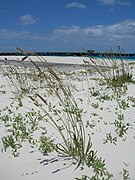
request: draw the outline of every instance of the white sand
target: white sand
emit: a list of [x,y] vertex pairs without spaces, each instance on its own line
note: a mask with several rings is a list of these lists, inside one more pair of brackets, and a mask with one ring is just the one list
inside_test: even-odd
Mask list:
[[[46,62],[57,63],[63,63],[67,64],[65,63],[70,64],[68,63],[73,64],[81,64],[83,63],[83,59],[85,58],[81,57],[74,57],[66,56],[68,57],[56,56],[42,56],[41,59],[48,61]],[[0,56],[0,60],[5,60],[3,59],[7,58],[7,60],[20,60],[24,57],[26,56]],[[34,61],[40,61],[38,57],[34,56],[29,56],[29,58],[30,58]],[[25,62],[27,60],[26,58]]]
[[[91,61],[89,57],[77,56],[79,57],[68,56],[64,57],[66,56],[29,56],[29,58],[26,58],[25,61],[29,61],[29,59],[33,59],[32,60],[37,62],[41,62],[41,60],[44,61],[46,60],[48,63],[52,63],[67,64],[81,65],[84,64],[84,60],[86,62],[91,62],[89,63],[94,64],[94,62],[95,60],[97,64],[97,60],[96,60],[91,57],[92,61]],[[0,56],[0,60],[5,60],[5,58],[10,62],[12,60],[18,61],[19,59],[19,61],[25,57],[26,56]],[[101,65],[106,65],[104,58],[98,58],[98,64]],[[110,65],[111,61],[110,62],[110,63],[108,61],[107,65],[109,66]]]
[[[118,137],[117,145],[109,143],[103,144],[104,140],[106,137],[106,133],[112,133],[112,135],[116,136],[115,128],[114,125],[111,125],[117,117],[115,112],[121,112],[117,110],[118,104],[115,99],[103,101],[100,101],[95,97],[90,96],[87,84],[83,76],[82,80],[72,80],[79,92],[74,92],[74,96],[77,98],[83,99],[83,103],[80,103],[79,107],[84,109],[87,113],[83,115],[84,121],[90,120],[91,124],[93,123],[96,126],[89,130],[92,135],[93,150],[97,150],[99,158],[100,156],[105,159],[107,170],[115,176],[111,179],[119,180],[123,180],[121,173],[124,167],[129,173],[130,179],[135,180],[135,154],[134,156],[135,148],[135,121],[134,117],[135,113],[135,109],[130,101],[127,101],[131,107],[120,111],[124,114],[125,122],[131,124],[127,132],[123,137],[127,139],[124,142],[123,138]],[[43,156],[40,152],[35,149],[31,149],[26,142],[21,150],[19,157],[15,158],[11,156],[11,151],[7,149],[7,152],[0,153],[0,180],[48,180],[46,179],[55,180],[72,180],[76,177],[80,178],[83,175],[92,176],[92,169],[87,167],[81,171],[79,167],[76,171],[74,165],[68,167],[73,161],[58,157],[56,153],[52,153],[48,156]],[[11,99],[10,99],[13,95],[10,88],[6,78],[2,76],[2,72],[0,70],[0,110],[11,103]],[[83,63],[83,58],[71,57],[67,59],[61,58],[58,59],[60,63],[66,63],[81,64]],[[128,90],[126,94],[122,96],[121,100],[125,99],[129,96],[133,96],[135,99],[135,85],[128,85]],[[0,121],[0,138],[4,136],[6,130]],[[99,102],[99,107],[102,107],[102,109],[99,108],[95,109],[90,104]],[[52,62],[56,62],[56,58],[52,57],[47,57],[46,60]],[[25,106],[30,107],[29,101],[25,101]],[[8,57],[6,58],[14,60],[17,57]],[[54,131],[49,125],[50,134]],[[91,115],[93,113],[99,114],[97,116]],[[2,143],[0,140],[0,148],[2,147]],[[110,90],[109,94],[111,97],[112,93]],[[25,108],[21,110],[22,112],[26,110]],[[46,164],[48,159],[50,160],[48,164]],[[59,169],[61,170],[55,173],[53,173]],[[94,85],[94,82],[90,84],[90,85]],[[6,91],[5,95],[2,91]],[[90,103],[88,103],[88,98],[89,100]],[[5,57],[0,57],[1,59]]]

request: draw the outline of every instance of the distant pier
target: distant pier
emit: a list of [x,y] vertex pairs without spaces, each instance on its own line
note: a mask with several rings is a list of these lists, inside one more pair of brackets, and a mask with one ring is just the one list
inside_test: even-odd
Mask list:
[[[96,52],[93,50],[89,50],[85,52],[35,52],[28,54],[27,55],[33,56],[71,56],[80,57],[84,56],[84,57],[88,56],[95,57],[110,57],[110,56],[118,57],[122,56],[120,57],[128,57],[132,58],[131,57],[135,58],[135,53],[128,53],[130,54],[124,53],[120,53],[104,52],[106,53],[100,52]],[[0,52],[0,56],[27,56],[25,55],[27,54],[25,54],[18,52]]]

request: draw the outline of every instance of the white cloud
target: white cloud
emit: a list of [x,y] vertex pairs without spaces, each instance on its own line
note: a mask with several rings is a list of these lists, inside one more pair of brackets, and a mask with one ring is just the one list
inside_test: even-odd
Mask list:
[[80,8],[85,9],[86,7],[86,5],[81,3],[76,2],[72,2],[68,4],[67,3],[66,8]]
[[63,27],[58,29],[53,32],[50,38],[52,40],[55,42],[58,40],[59,41],[70,44],[70,46],[77,46],[84,47],[85,44],[87,44],[93,48],[99,46],[101,49],[106,46],[106,49],[111,47],[114,46],[120,45],[125,48],[129,49],[134,47],[135,37],[135,20],[131,21],[127,21],[129,20],[120,23],[108,25],[101,25],[86,27],[87,28],[82,28],[78,26]]
[[83,28],[79,26],[74,25],[72,26],[64,26],[60,28],[54,30],[48,34],[44,32],[45,33],[35,33],[28,31],[13,31],[6,29],[0,29],[0,42],[10,42],[11,45],[14,41],[18,42],[19,41],[21,45],[21,42],[35,42],[37,43],[32,43],[31,46],[35,46],[37,48],[41,46],[42,43],[43,48],[46,43],[50,49],[62,51],[68,49],[72,50],[79,49],[80,47],[96,49],[98,47],[99,50],[106,49],[106,50],[110,48],[119,45],[126,50],[127,49],[132,49],[132,52],[134,52],[135,32],[135,20],[127,20],[122,22],[108,25],[101,25],[91,26]]
[[129,1],[131,0],[97,0],[100,2],[105,5],[121,5],[125,6],[133,4]]
[[0,29],[0,39],[7,39],[22,40],[39,40],[47,38],[42,35],[37,33],[38,34],[34,33],[33,33],[29,31],[13,31],[6,29]]
[[69,35],[73,33],[77,33],[81,31],[80,27],[79,27],[75,25],[68,27],[64,26],[58,29],[54,30],[54,34],[59,34],[57,35],[61,34],[65,34],[63,35],[68,34],[66,35],[70,34]]
[[116,0],[100,0],[98,1],[106,5],[110,5],[115,4]]
[[132,5],[132,3],[128,1],[124,1],[120,0],[118,2],[118,4],[126,6],[131,5]]
[[44,39],[51,39],[51,40],[55,39],[59,39],[59,38],[63,39],[68,39],[71,41],[72,41],[72,37],[76,37],[79,41],[79,39],[88,38],[92,38],[99,39],[97,38],[107,39],[105,40],[109,41],[109,38],[114,38],[124,39],[125,37],[129,39],[131,39],[130,38],[135,40],[135,20],[127,20],[119,23],[107,25],[101,25],[91,26],[83,28],[79,26],[74,25],[70,26],[64,26],[60,28],[54,30],[48,34],[42,33],[35,33],[28,31],[13,31],[6,29],[0,29],[0,39],[39,39],[37,40]]
[[130,21],[126,20],[127,21],[123,21],[123,22],[110,25],[102,25],[92,26],[84,28],[82,28],[78,26],[72,25],[74,26],[67,27],[65,26],[54,31],[53,34],[54,35],[62,36],[63,35],[79,34],[83,36],[97,36],[95,37],[104,36],[110,36],[121,35],[122,38],[123,36],[124,35],[129,36],[129,37],[133,35],[134,37],[135,33],[135,20]]
[[12,31],[5,29],[1,29],[0,32],[0,39],[12,39],[16,38],[14,39],[19,38],[23,38],[29,34],[25,32],[18,32]]
[[31,14],[27,14],[22,16],[19,18],[19,24],[26,25],[33,24],[37,22],[38,18],[33,18]]
[[[129,38],[131,37],[135,39],[135,20],[127,20],[120,23],[113,24],[109,25],[101,25],[91,26],[83,28],[80,27],[75,25],[69,26],[64,26],[60,28],[54,30],[52,33],[48,34],[48,39],[64,38],[70,38],[74,36],[77,36],[79,40],[79,38],[88,37],[92,37],[99,38],[99,37],[108,39],[109,41],[108,37],[114,38],[117,37],[125,39],[123,38],[127,37]],[[47,36],[43,33],[44,34],[38,33],[34,33],[27,31],[11,31],[7,29],[0,29],[0,39],[6,38],[7,39],[11,39],[15,38],[22,39],[28,39],[26,38],[33,39],[45,39],[46,37]]]

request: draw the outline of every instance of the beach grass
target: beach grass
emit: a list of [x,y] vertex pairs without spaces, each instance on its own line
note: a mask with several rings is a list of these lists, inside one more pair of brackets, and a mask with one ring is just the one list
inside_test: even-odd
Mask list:
[[[121,138],[124,141],[131,126],[125,120],[125,116],[121,111],[130,108],[130,104],[134,102],[134,97],[127,97],[130,103],[128,103],[122,99],[128,90],[128,84],[134,84],[134,77],[132,72],[133,68],[129,63],[122,60],[122,59],[118,62],[111,58],[108,58],[108,63],[103,59],[101,63],[94,61],[93,65],[90,57],[84,65],[85,67],[85,74],[80,71],[81,75],[77,77],[77,72],[69,74],[61,73],[49,66],[45,59],[39,57],[39,60],[45,63],[45,68],[41,67],[28,56],[26,58],[19,61],[19,65],[11,66],[7,66],[7,70],[6,74],[15,96],[14,100],[12,105],[3,110],[4,113],[11,112],[6,115],[1,116],[1,120],[9,130],[10,134],[2,138],[3,145],[3,149],[5,152],[8,148],[12,148],[13,155],[19,155],[19,149],[23,146],[23,142],[28,141],[31,145],[36,146],[44,154],[48,154],[54,151],[63,156],[72,158],[73,160],[71,164],[76,164],[75,170],[80,167],[83,168],[86,166],[93,169],[93,175],[89,176],[85,175],[80,178],[81,180],[88,179],[112,179],[112,174],[107,171],[105,160],[98,156],[98,152],[94,149],[92,137],[93,135],[93,129],[101,123],[104,122],[104,126],[108,125],[113,127],[114,131],[113,132],[106,132],[103,144],[107,144],[110,143],[116,145]],[[106,122],[107,120],[100,116],[101,112],[105,109],[104,104],[111,101],[115,101],[115,118],[112,123]],[[15,100],[17,103],[16,108],[19,109],[25,106],[24,101],[25,98],[29,99],[33,106],[36,110],[26,112],[25,114],[18,114],[12,110]],[[55,136],[48,136],[47,124],[50,125],[59,137],[58,143]],[[83,83],[81,90],[88,94],[84,101],[78,87],[79,83]],[[29,69],[24,62],[27,58],[33,66]],[[126,176],[127,171],[125,170],[122,174]],[[108,106],[108,115],[111,113]],[[34,134],[38,132],[38,138]],[[87,101],[88,107],[84,106]],[[94,72],[90,70],[92,68]]]

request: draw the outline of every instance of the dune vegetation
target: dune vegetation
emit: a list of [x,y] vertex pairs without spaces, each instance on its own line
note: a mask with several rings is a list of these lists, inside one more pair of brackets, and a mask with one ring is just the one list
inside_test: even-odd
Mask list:
[[[126,147],[130,144],[129,140],[133,140],[131,144],[135,144],[135,139],[134,135],[135,127],[133,116],[135,104],[135,96],[133,91],[135,84],[135,64],[132,62],[123,60],[122,56],[118,61],[112,53],[109,57],[101,57],[101,60],[97,60],[89,56],[85,58],[81,70],[67,71],[59,71],[54,68],[52,68],[44,58],[39,56],[39,61],[42,62],[42,66],[36,62],[25,53],[25,57],[19,60],[13,65],[6,63],[4,70],[4,75],[9,83],[12,90],[12,103],[8,106],[4,107],[1,111],[0,121],[7,130],[5,134],[2,138],[2,152],[9,151],[9,149],[14,157],[19,156],[21,149],[25,144],[29,143],[32,149],[37,149],[45,156],[52,154],[62,157],[68,157],[71,161],[70,165],[75,169],[80,169],[81,172],[86,168],[90,168],[90,172],[80,177],[73,177],[77,180],[85,180],[116,179],[118,173],[122,180],[130,178],[130,172],[133,177],[133,171],[126,164],[127,158],[121,160],[126,163],[121,166],[121,170],[113,172],[115,162],[110,161],[106,156],[111,158],[117,154],[111,155],[111,150],[115,147],[119,149],[122,143],[122,147]],[[28,67],[25,61],[29,61],[32,65]],[[0,93],[4,93],[1,86]],[[110,156],[106,153],[110,150]],[[133,158],[131,153],[131,158]]]

